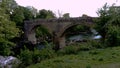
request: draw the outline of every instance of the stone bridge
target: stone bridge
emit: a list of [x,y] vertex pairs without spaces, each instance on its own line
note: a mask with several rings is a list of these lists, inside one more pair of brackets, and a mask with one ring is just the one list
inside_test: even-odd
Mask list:
[[41,25],[42,26],[48,29],[49,33],[52,35],[54,44],[56,45],[56,48],[63,48],[65,45],[65,34],[66,30],[73,26],[78,25],[82,25],[91,26],[93,23],[93,19],[96,17],[78,17],[76,18],[61,18],[55,19],[57,18],[53,19],[39,19],[27,21],[24,22],[24,28],[25,36],[25,40],[31,42],[32,44],[36,44],[37,43],[35,35],[35,29],[39,26]]

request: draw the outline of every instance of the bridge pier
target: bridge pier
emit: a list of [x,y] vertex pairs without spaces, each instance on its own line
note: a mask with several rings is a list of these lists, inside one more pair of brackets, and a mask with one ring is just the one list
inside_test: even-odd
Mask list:
[[60,37],[58,36],[54,36],[53,38],[53,42],[55,46],[55,48],[54,46],[55,50],[58,50],[66,46],[65,39],[66,41],[65,36]]
[[36,44],[37,42],[37,40],[35,36],[35,31],[34,30],[29,33],[27,33],[27,40],[31,42],[32,44]]
[[60,37],[59,42],[59,47],[60,49],[65,47],[66,46],[66,42],[64,41],[66,41],[65,36],[61,36],[63,37]]

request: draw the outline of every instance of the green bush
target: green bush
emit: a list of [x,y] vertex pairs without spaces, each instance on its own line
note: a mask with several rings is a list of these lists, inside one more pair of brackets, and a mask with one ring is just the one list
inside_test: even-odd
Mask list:
[[26,48],[23,50],[21,50],[20,55],[18,57],[22,62],[23,67],[24,66],[27,66],[31,64],[32,64],[32,58],[33,52]]
[[84,51],[83,50],[85,51],[90,49],[92,47],[90,47],[86,44],[76,44],[78,43],[70,45],[69,45],[65,47],[57,52],[59,56],[60,55],[71,54],[76,54],[80,51]]
[[80,51],[87,51],[93,49],[99,48],[103,48],[104,46],[101,44],[102,43],[97,40],[90,40],[86,42],[72,44],[65,47],[57,52],[58,55],[73,54],[76,54]]
[[92,68],[91,65],[87,65],[86,68]]
[[90,51],[89,54],[96,55],[100,53],[97,51]]
[[98,61],[103,61],[104,59],[103,58],[99,58]]
[[104,44],[108,47],[113,46],[119,46],[120,44],[120,7],[113,6],[115,5],[110,6],[106,4],[102,7],[104,8],[102,8],[98,11],[99,17],[99,18],[96,22],[96,27],[95,25],[96,29],[102,37],[102,40]]
[[87,51],[93,48],[90,44],[91,43],[85,42],[87,43],[83,43],[78,45],[79,47],[78,46],[79,50],[80,51]]
[[33,63],[37,63],[41,61],[40,55],[40,51],[38,49],[34,49],[32,57]]
[[120,27],[119,26],[115,26],[111,25],[108,27],[107,37],[106,35],[106,40],[105,41],[108,46],[120,46]]
[[48,43],[46,40],[45,43],[45,48],[40,50],[39,52],[41,53],[39,55],[41,60],[52,58],[56,56],[55,51],[51,48],[53,48],[53,43]]
[[35,49],[30,51],[28,48],[24,47],[25,48],[21,50],[20,55],[18,55],[18,57],[22,62],[20,66],[22,67],[26,67],[26,66],[40,62],[43,60],[52,58],[56,56],[55,51],[54,53],[54,49],[53,51],[50,47],[49,49],[46,45],[46,48],[40,50],[36,48],[33,48]]
[[67,54],[76,54],[78,49],[77,48],[76,46],[70,45],[68,46],[67,46],[59,51],[58,50],[58,54],[64,54],[62,55]]
[[43,49],[39,51],[41,53],[39,55],[41,60],[49,59],[55,57],[55,54],[53,50],[50,50],[46,48],[47,49]]
[[47,48],[46,48],[39,50],[35,48],[32,55],[33,62],[36,63],[41,62],[43,60],[52,58],[56,56],[55,52],[54,51],[54,50]]
[[12,48],[15,44],[6,40],[2,39],[0,39],[0,55],[7,56],[8,56],[13,53],[11,50]]
[[89,40],[88,42],[89,46],[91,46],[93,48],[104,48],[105,47],[100,40]]

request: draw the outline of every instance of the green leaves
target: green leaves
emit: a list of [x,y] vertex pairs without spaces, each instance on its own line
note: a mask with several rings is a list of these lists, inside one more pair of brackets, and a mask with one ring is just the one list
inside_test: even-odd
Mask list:
[[65,13],[64,15],[63,13],[63,18],[70,18],[70,14],[69,13]]
[[106,43],[111,46],[119,46],[120,44],[120,27],[118,26],[109,26],[108,29],[106,39]]
[[101,35],[104,43],[105,43],[110,46],[116,46],[120,45],[120,41],[119,43],[120,39],[120,7],[116,6],[112,5],[114,6],[108,6],[106,3],[103,8],[98,11],[98,13],[100,17],[96,24],[98,25],[96,27],[98,31]]
[[[11,49],[15,44],[9,40],[13,39],[11,38],[17,37],[19,33],[18,34],[19,30],[20,29],[16,28],[16,25],[14,21],[13,23],[10,19],[9,13],[5,13],[9,11],[8,10],[7,11],[6,6],[8,6],[8,3],[14,1],[12,0],[8,1],[8,2],[5,0],[3,0],[2,3],[1,5],[0,3],[0,55],[10,55],[12,53]],[[5,7],[2,7],[3,6]]]
[[47,19],[51,18],[55,18],[55,15],[52,11],[43,9],[38,12],[40,13],[38,13],[36,18]]

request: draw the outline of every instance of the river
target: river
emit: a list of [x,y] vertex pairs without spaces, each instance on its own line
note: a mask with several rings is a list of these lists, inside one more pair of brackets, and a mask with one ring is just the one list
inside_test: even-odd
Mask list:
[[101,38],[101,34],[100,36],[97,31],[95,29],[91,29],[92,34],[86,33],[88,34],[80,34],[68,37],[67,40],[72,41],[78,41],[87,40],[96,39],[100,39]]

